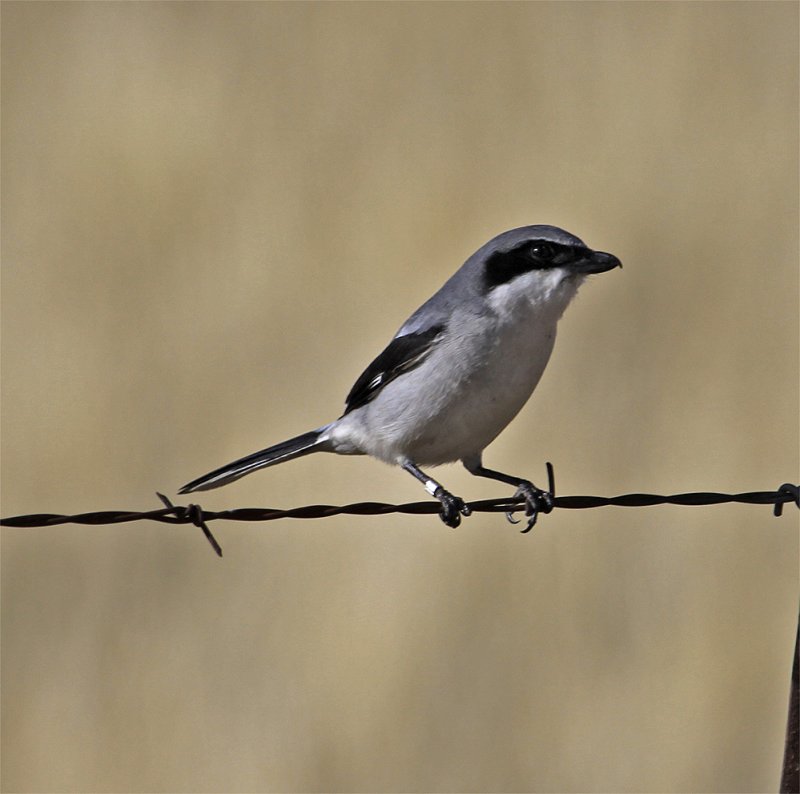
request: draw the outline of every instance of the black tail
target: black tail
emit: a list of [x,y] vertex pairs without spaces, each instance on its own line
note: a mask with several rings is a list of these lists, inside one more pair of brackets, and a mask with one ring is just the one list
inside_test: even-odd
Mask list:
[[194,480],[181,488],[179,493],[183,494],[195,491],[210,490],[229,483],[258,469],[279,463],[317,451],[327,449],[324,428],[319,428],[242,458],[219,468]]

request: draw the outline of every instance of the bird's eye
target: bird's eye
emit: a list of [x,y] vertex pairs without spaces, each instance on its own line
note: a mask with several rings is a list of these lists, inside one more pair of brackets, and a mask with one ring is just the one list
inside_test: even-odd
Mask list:
[[530,246],[530,253],[531,257],[540,261],[549,261],[554,257],[555,253],[554,247],[548,243],[544,242],[536,242]]

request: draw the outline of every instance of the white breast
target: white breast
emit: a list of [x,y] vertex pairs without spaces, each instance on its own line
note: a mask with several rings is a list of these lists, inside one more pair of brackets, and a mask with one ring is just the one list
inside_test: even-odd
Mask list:
[[346,415],[331,427],[331,439],[337,452],[363,452],[393,464],[409,459],[422,466],[451,462],[479,454],[519,412],[536,387],[552,352],[558,319],[577,289],[577,283],[554,277],[551,284],[543,282],[540,272],[534,289],[519,289],[523,276],[513,284],[497,287],[477,312],[467,307],[452,316],[445,335],[421,366],[393,381],[372,401]]

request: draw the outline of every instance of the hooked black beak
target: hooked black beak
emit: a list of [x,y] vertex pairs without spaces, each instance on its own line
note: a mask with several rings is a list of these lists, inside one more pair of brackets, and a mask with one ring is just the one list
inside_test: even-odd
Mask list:
[[605,272],[618,267],[622,268],[622,263],[617,257],[611,254],[599,251],[592,251],[584,258],[574,262],[572,266],[576,273],[583,275],[586,274],[593,274]]

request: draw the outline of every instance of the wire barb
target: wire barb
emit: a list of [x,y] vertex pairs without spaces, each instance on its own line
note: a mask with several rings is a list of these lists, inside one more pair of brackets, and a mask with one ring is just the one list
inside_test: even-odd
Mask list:
[[[551,461],[546,461],[546,467],[548,478],[548,491],[542,491],[529,483],[521,484],[514,496],[515,499],[523,499],[525,504],[525,514],[528,520],[525,528],[521,530],[520,534],[527,534],[534,528],[540,513],[549,514],[553,510],[555,503],[555,492],[554,469]],[[513,524],[519,524],[520,520],[514,518],[514,508],[506,512],[506,519]]]
[[202,529],[205,536],[216,553],[219,557],[223,557],[222,548],[204,521],[204,513],[200,505],[194,504],[190,504],[186,507],[173,505],[170,499],[163,494],[155,492],[169,510],[173,511],[177,520],[187,523],[191,523]]
[[[328,517],[338,515],[384,515],[392,513],[420,515],[438,514],[441,507],[438,501],[415,502],[397,505],[379,502],[362,502],[342,506],[328,505],[310,505],[282,510],[273,508],[241,508],[216,512],[206,510],[193,503],[186,506],[174,505],[165,495],[158,493],[165,508],[143,512],[123,511],[102,511],[72,515],[48,514],[31,514],[0,519],[0,526],[29,528],[54,526],[63,524],[106,525],[143,520],[150,520],[174,524],[193,524],[201,529],[217,555],[222,556],[222,550],[206,523],[213,520],[254,521],[267,521],[285,518],[307,519]],[[667,504],[693,506],[739,503],[774,506],[774,516],[781,516],[784,504],[793,503],[800,509],[800,486],[786,482],[774,491],[759,491],[731,494],[708,492],[683,493],[668,496],[638,493],[607,497],[583,495],[553,497],[553,506],[562,509],[586,509],[604,506],[639,507]],[[472,512],[506,513],[525,506],[525,498],[501,498],[469,502],[468,506]],[[548,463],[548,477],[550,493],[554,493],[555,485],[552,466]]]
[[776,502],[774,506],[774,515],[779,518],[782,514],[784,504],[792,500],[799,509],[800,507],[800,486],[789,483],[785,483],[778,488],[778,492],[788,494],[791,498],[781,502]]

